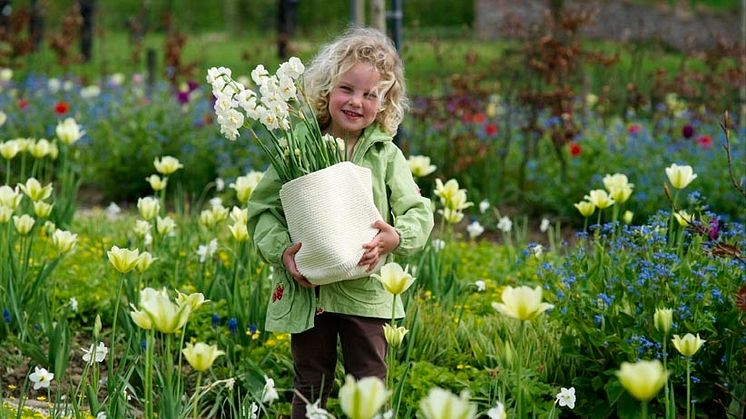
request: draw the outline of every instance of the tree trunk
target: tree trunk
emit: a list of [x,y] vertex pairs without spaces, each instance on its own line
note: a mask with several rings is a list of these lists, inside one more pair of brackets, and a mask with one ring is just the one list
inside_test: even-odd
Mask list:
[[352,25],[357,26],[365,26],[365,0],[350,0],[350,21]]
[[385,1],[386,0],[371,0],[371,26],[385,33],[386,31]]
[[79,0],[80,13],[82,18],[81,37],[81,42],[80,47],[84,62],[89,62],[92,57],[95,9],[95,0]]

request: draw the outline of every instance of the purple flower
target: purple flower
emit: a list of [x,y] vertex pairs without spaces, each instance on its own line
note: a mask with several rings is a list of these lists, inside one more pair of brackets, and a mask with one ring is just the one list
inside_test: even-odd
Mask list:
[[234,334],[237,332],[238,326],[237,318],[233,317],[228,320],[228,327],[231,333]]
[[180,104],[185,104],[189,102],[189,92],[187,91],[182,91],[177,94],[177,99]]
[[8,308],[4,308],[2,312],[2,314],[3,320],[7,323],[11,323],[12,318],[11,315],[10,310],[9,312]]
[[711,241],[712,240],[717,240],[719,236],[720,230],[719,220],[716,218],[714,218],[710,220],[710,227],[708,231],[708,235]]
[[213,327],[217,327],[220,323],[220,318],[218,314],[213,314],[211,318],[211,322]]
[[689,124],[686,124],[682,129],[682,135],[687,139],[691,138],[694,134],[695,130],[693,126]]

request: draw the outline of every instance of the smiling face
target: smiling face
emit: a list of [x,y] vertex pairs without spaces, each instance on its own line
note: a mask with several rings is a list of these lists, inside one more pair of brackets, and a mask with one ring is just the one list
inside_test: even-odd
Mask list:
[[330,125],[327,131],[336,137],[344,139],[357,139],[365,128],[372,124],[377,115],[379,107],[379,99],[375,93],[380,81],[380,74],[371,64],[363,63],[357,63],[341,75],[336,85],[330,92],[329,103]]

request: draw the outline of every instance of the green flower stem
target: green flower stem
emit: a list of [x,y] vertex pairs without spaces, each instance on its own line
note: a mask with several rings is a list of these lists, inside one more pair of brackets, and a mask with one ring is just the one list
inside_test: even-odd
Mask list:
[[641,419],[647,419],[648,415],[648,403],[647,401],[643,401],[641,404],[641,408],[642,412],[641,415]]
[[153,356],[154,334],[153,328],[147,331],[145,361],[145,369],[144,373],[145,379],[144,387],[145,395],[145,418],[150,419],[154,418],[153,409],[153,397],[152,384],[153,376],[152,372],[153,368]]
[[10,159],[9,159],[7,160],[6,161],[6,178],[5,183],[6,185],[10,185]]
[[522,373],[523,353],[522,349],[523,343],[524,323],[525,321],[521,320],[518,331],[517,340],[518,344],[517,347],[517,363],[518,363],[516,376],[517,380],[516,386],[517,396],[516,408],[517,412],[517,418],[522,419],[527,416],[523,408],[522,379]]
[[[670,419],[670,404],[669,389],[669,385],[667,381],[664,387],[665,402],[665,415],[666,419]],[[664,371],[667,371],[667,334],[664,334],[663,343],[663,366]]]
[[[117,321],[118,317],[118,313],[121,297],[122,289],[125,281],[128,274],[122,274],[120,277],[119,284],[115,298],[115,303],[114,316],[112,325],[111,340],[110,345],[112,349],[112,353],[115,346],[116,338]],[[113,355],[109,357],[108,373],[110,377],[114,374],[114,357]]]
[[691,362],[691,356],[686,357],[687,363],[686,361],[687,369],[687,399],[686,418],[691,419]]
[[202,373],[198,372],[197,378],[194,395],[193,410],[193,419],[197,419],[199,410],[198,408],[199,406],[199,400],[200,396],[199,392],[201,383]]
[[584,217],[584,221],[583,232],[587,232],[588,220],[589,217]]

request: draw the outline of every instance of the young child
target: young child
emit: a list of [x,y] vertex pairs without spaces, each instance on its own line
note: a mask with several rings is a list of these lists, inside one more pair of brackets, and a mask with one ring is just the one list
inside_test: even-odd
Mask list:
[[[381,259],[387,259],[392,255],[409,255],[423,248],[433,226],[433,217],[428,199],[421,196],[402,153],[392,140],[407,107],[402,63],[391,41],[382,33],[374,29],[356,28],[349,31],[322,49],[305,73],[305,87],[322,131],[345,140],[349,160],[372,171],[374,203],[384,219],[373,224],[380,231],[374,239],[363,246],[365,251],[359,263],[371,271]],[[295,256],[303,243],[291,243],[278,194],[281,185],[276,173],[271,168],[253,193],[248,206],[250,233],[261,256],[276,267],[265,327],[268,331],[291,333],[291,346],[295,371],[294,388],[311,402],[321,398],[324,406],[332,387],[337,359],[337,338],[341,340],[344,370],[358,379],[369,376],[386,379],[385,355],[387,347],[382,327],[392,314],[392,299],[378,280],[368,277],[314,287],[296,268]],[[293,399],[292,418],[305,418],[305,402],[296,395]],[[397,319],[404,316],[401,300],[397,299],[395,310]]]

